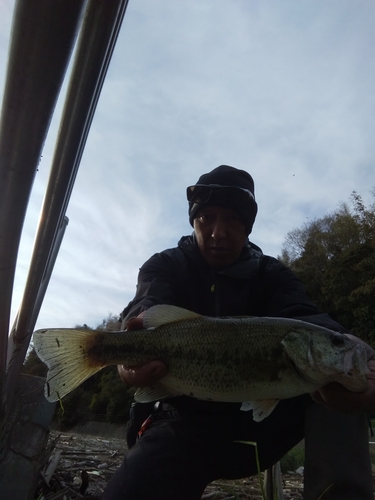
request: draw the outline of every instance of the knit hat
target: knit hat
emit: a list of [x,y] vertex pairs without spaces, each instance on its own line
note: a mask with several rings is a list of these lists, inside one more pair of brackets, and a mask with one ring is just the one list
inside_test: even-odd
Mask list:
[[250,234],[257,212],[257,205],[254,194],[254,182],[250,174],[245,171],[226,165],[221,165],[210,172],[202,175],[198,180],[196,184],[187,188],[187,196],[189,203],[189,220],[192,227],[197,211],[206,206],[218,206],[234,210],[239,216],[246,228],[247,234]]

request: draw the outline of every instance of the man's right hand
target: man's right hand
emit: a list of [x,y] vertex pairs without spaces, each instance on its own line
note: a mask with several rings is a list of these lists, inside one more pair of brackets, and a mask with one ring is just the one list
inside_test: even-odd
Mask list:
[[[124,384],[131,387],[148,387],[153,385],[167,374],[167,367],[162,361],[154,360],[141,366],[132,366],[118,365],[119,376]],[[138,317],[130,318],[126,324],[126,330],[138,330],[143,328],[143,319],[144,313],[141,313]]]

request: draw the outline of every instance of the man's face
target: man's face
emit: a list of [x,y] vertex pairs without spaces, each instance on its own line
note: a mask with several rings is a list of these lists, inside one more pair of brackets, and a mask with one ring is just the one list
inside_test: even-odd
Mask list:
[[211,267],[216,268],[223,268],[235,262],[238,258],[242,250],[247,239],[245,226],[238,216],[236,212],[230,209],[214,206],[209,206],[199,210],[194,220],[194,228],[198,246],[204,258]]

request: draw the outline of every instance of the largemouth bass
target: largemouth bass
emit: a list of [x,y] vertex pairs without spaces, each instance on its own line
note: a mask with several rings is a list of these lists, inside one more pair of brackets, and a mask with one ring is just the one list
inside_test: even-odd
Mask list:
[[254,420],[259,421],[269,415],[279,400],[293,397],[313,391],[329,382],[338,382],[351,391],[360,392],[367,390],[368,384],[366,376],[368,372],[365,347],[354,342],[346,336],[318,326],[298,320],[268,317],[207,317],[175,306],[157,305],[147,310],[144,317],[145,329],[132,331],[111,332],[68,329],[43,329],[34,333],[33,342],[36,353],[49,368],[45,388],[45,396],[51,402],[59,400],[105,366],[121,364],[130,366],[143,364],[155,359],[162,360],[168,366],[168,373],[155,387],[138,389],[135,395],[136,401],[147,402],[173,396],[185,395],[205,400],[248,403],[243,408],[253,409]]

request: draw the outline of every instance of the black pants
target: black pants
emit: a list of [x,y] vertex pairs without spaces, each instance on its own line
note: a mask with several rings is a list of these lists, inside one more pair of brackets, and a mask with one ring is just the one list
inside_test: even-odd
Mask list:
[[308,395],[281,401],[271,415],[258,424],[253,421],[251,412],[238,412],[217,416],[182,416],[174,411],[161,411],[156,414],[151,425],[126,455],[123,463],[114,475],[102,496],[102,500],[199,500],[207,484],[216,479],[232,479],[251,476],[258,472],[254,445],[235,442],[240,441],[257,442],[261,470],[268,468],[282,458],[284,454],[304,437],[306,450],[304,499],[309,500],[373,500],[373,486],[369,455],[367,419],[365,415],[353,416],[328,410],[312,402]]
[[374,496],[372,475],[369,448],[369,427],[366,415],[351,415],[329,410],[320,405],[313,404],[307,408],[305,418],[305,457],[304,500],[315,500],[319,497],[323,500],[373,500]]
[[281,401],[272,414],[260,423],[255,423],[252,418],[252,412],[237,411],[223,415],[207,416],[182,416],[173,411],[163,411],[156,413],[152,424],[145,432],[140,440],[128,451],[123,463],[110,481],[101,500],[191,500],[200,499],[207,484],[216,479],[233,479],[250,476],[257,473],[255,447],[250,444],[239,443],[235,441],[247,441],[257,443],[261,470],[268,468],[279,460],[290,449],[304,438],[304,417],[306,409],[311,403],[310,396],[302,396],[297,398]]

